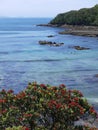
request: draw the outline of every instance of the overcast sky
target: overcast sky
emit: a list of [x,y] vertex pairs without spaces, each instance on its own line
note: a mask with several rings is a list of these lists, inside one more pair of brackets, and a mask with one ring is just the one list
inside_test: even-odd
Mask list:
[[68,12],[66,11],[72,10],[76,10],[81,8],[85,8],[86,6],[86,8],[94,6],[96,4],[98,4],[98,0],[0,0],[0,16],[3,17],[7,17],[5,16],[10,17],[52,17],[56,16],[59,13]]

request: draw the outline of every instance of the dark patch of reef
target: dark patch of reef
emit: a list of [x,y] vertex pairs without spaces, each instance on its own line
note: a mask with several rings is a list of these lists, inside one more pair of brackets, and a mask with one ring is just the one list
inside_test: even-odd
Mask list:
[[45,40],[41,41],[40,39],[39,44],[42,45],[47,45],[57,47],[64,45],[64,43],[59,43],[48,41]]
[[77,46],[73,46],[74,49],[79,50],[89,50],[90,48]]

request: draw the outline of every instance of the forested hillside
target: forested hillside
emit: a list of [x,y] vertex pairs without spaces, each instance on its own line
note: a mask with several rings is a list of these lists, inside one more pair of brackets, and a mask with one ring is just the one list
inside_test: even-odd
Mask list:
[[56,24],[60,26],[64,24],[73,25],[81,25],[94,26],[98,26],[98,4],[93,7],[91,8],[84,8],[77,11],[78,10],[73,10],[66,13],[58,14],[50,23],[50,24],[54,24],[54,25]]

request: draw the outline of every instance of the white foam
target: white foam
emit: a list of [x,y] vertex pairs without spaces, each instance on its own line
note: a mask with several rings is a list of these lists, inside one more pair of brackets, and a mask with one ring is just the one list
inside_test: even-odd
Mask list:
[[98,98],[88,98],[86,99],[92,103],[98,103]]

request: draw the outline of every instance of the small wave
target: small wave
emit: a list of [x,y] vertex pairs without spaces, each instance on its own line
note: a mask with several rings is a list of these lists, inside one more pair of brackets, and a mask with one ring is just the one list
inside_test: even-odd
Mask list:
[[17,73],[24,74],[26,72],[24,71],[12,71],[12,73]]
[[18,32],[10,31],[0,31],[0,35],[8,35],[19,34]]
[[98,103],[98,98],[87,98],[87,100],[93,103]]
[[39,60],[41,59],[37,60],[25,60],[22,62],[42,62],[47,61],[45,62],[57,61],[61,61],[61,59],[47,59]]
[[8,52],[0,52],[0,54],[8,54]]
[[[39,49],[35,49],[37,50],[21,50],[11,51],[1,51],[0,54],[10,54],[21,53],[28,52],[26,53],[30,52],[34,52],[35,51],[35,52],[40,50]],[[42,51],[41,49],[40,52]]]
[[1,63],[6,62],[47,62],[60,61],[65,60],[63,59],[36,59],[34,60],[10,60],[0,61]]

